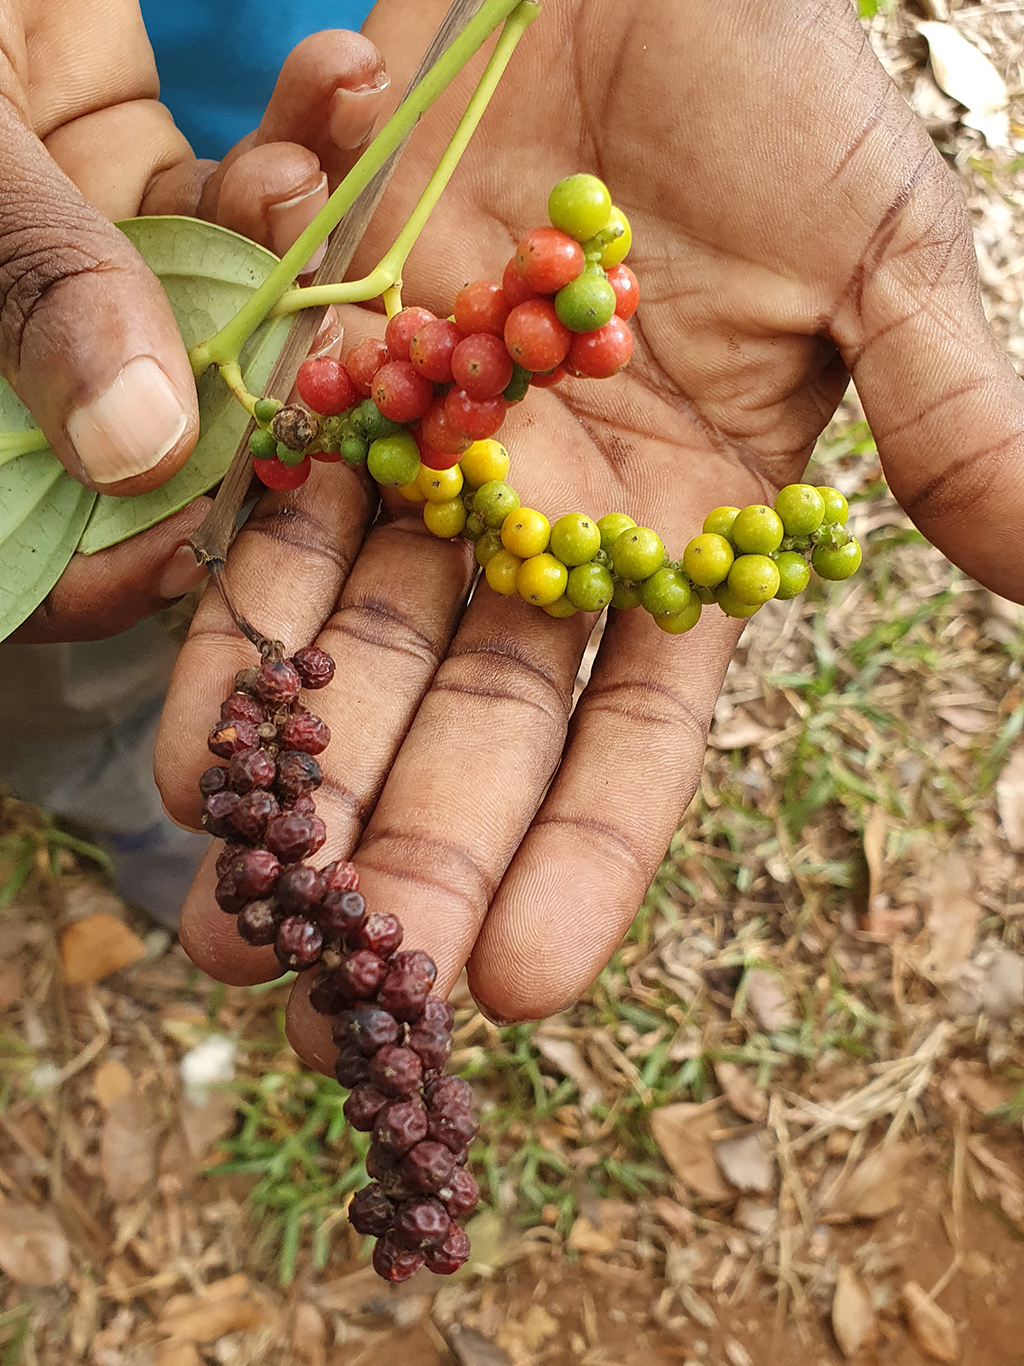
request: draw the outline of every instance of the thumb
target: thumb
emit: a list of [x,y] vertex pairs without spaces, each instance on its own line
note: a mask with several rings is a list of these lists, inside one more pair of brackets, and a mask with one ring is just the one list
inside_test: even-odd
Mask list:
[[966,573],[1004,597],[1024,602],[1024,542],[1020,534],[1024,510],[1024,385],[994,338],[983,313],[970,222],[958,186],[934,149],[928,144],[909,184],[879,223],[834,333],[861,399],[894,496],[924,534]]
[[0,186],[0,369],[38,422],[64,468],[84,483],[111,494],[137,494],[161,485],[184,464],[199,432],[195,385],[174,316],[158,282],[124,236],[89,205],[6,101],[0,101],[0,145],[7,171]]

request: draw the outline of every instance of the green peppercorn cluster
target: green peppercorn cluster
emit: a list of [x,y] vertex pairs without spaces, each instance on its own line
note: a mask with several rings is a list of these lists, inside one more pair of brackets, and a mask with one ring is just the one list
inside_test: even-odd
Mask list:
[[464,537],[475,543],[476,558],[491,589],[504,596],[517,595],[556,618],[605,609],[644,608],[667,634],[682,634],[695,626],[705,605],[715,604],[730,617],[749,618],[771,598],[790,600],[807,588],[812,567],[821,578],[840,582],[855,573],[861,562],[861,547],[845,529],[849,509],[844,495],[834,488],[795,483],[781,490],[773,506],[719,507],[707,515],[700,533],[685,547],[681,561],[670,560],[659,534],[619,512],[596,519],[581,513],[568,513],[551,524],[541,511],[524,507],[507,478],[511,462],[505,446],[493,439],[471,444],[458,465],[440,472],[421,465],[415,478],[399,490],[410,501],[422,503],[425,525],[440,538]]

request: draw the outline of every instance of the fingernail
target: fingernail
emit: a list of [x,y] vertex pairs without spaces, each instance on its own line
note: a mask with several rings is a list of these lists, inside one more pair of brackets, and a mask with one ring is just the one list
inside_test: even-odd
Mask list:
[[205,566],[198,563],[190,546],[186,544],[179,547],[168,561],[159,580],[158,591],[160,597],[169,600],[180,598],[199,586],[205,580],[208,571]]
[[88,476],[97,484],[113,483],[144,473],[158,464],[179,443],[188,423],[188,412],[159,363],[151,357],[140,356],[125,365],[111,386],[99,398],[73,411],[64,427]]
[[336,308],[332,305],[325,310],[325,314],[308,355],[312,358],[317,358],[330,353],[337,353],[336,348],[340,348],[345,333]]
[[385,101],[390,84],[389,76],[382,74],[380,80],[373,85],[353,90],[340,87],[335,91],[332,101],[328,124],[329,136],[340,150],[353,150],[363,144],[371,134],[377,117]]
[[[285,254],[328,200],[328,183],[326,174],[322,174],[320,180],[313,189],[293,198],[270,206],[268,213],[272,250],[281,257]],[[303,270],[303,274],[317,267],[311,263],[318,257],[322,261],[324,248],[320,247]]]

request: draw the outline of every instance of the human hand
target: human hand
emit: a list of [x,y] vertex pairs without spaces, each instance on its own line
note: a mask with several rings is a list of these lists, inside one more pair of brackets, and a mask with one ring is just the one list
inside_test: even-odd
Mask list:
[[[640,0],[548,0],[406,272],[406,299],[445,314],[465,280],[498,276],[520,233],[541,220],[548,187],[573,170],[598,171],[632,220],[642,297],[632,366],[608,383],[573,381],[531,394],[503,428],[522,501],[548,513],[625,511],[660,532],[675,557],[714,505],[761,501],[798,476],[853,373],[896,495],[929,537],[969,572],[1006,596],[1024,594],[1018,541],[1023,406],[1020,383],[992,340],[980,309],[967,214],[942,160],[871,54],[846,0],[769,7],[744,0]],[[600,970],[630,922],[698,780],[713,705],[739,629],[714,611],[684,640],[663,635],[643,612],[611,613],[590,682],[569,722],[573,682],[593,619],[557,620],[481,586],[466,606],[474,567],[464,545],[433,540],[414,509],[371,525],[376,504],[352,470],[323,464],[297,493],[265,496],[234,547],[227,572],[238,605],[290,650],[315,639],[338,660],[336,681],[314,701],[334,732],[317,805],[330,831],[322,860],[353,855],[370,906],[400,914],[408,943],[436,958],[444,992],[467,961],[473,994],[494,1019],[541,1017],[570,1003]],[[208,761],[203,738],[236,669],[253,661],[214,592],[207,592],[178,665],[158,749],[158,774],[169,810],[182,822],[198,825],[197,777]],[[198,964],[222,980],[254,983],[280,974],[273,951],[249,949],[214,903],[211,859],[185,906],[181,938]],[[372,266],[436,162],[465,86],[417,133],[355,268]],[[444,10],[443,0],[381,0],[368,23],[400,88]],[[334,1050],[300,977],[289,1010],[291,1040],[306,1061],[328,1071]],[[382,327],[380,317],[348,310],[349,340]]]
[[[0,369],[43,428],[54,452],[72,476],[105,494],[133,495],[161,486],[186,462],[198,434],[195,386],[180,335],[161,286],[112,221],[141,214],[196,214],[237,230],[280,253],[291,245],[359,154],[385,97],[386,81],[376,48],[358,35],[336,31],[306,40],[289,58],[260,127],[219,163],[196,160],[158,97],[157,75],[136,0],[0,0],[4,50],[18,55],[0,71],[0,146],[6,172],[0,191]],[[186,543],[210,504],[202,499],[152,530],[91,558],[76,556],[47,600],[16,634],[22,642],[95,638],[121,631],[196,585],[202,576]],[[319,340],[319,350],[337,341],[337,327]]]

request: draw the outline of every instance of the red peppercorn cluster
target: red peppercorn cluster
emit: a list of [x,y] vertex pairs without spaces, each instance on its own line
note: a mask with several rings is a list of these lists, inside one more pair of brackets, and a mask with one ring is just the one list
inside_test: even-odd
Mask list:
[[226,763],[208,768],[200,779],[204,827],[227,842],[218,860],[216,898],[222,910],[235,916],[240,935],[252,945],[273,945],[283,968],[301,970],[322,966],[309,998],[315,1010],[332,1018],[332,1032],[339,1049],[335,1070],[338,1082],[352,1090],[343,1110],[353,1128],[373,1134],[366,1167],[374,1181],[352,1199],[349,1214],[356,1231],[377,1237],[373,1260],[379,1274],[393,1283],[407,1279],[423,1265],[440,1274],[451,1274],[469,1258],[469,1240],[458,1220],[476,1208],[480,1190],[466,1167],[469,1145],[477,1130],[471,1089],[462,1079],[442,1075],[451,1049],[452,1008],[431,993],[437,969],[426,952],[400,950],[404,930],[395,915],[367,911],[353,864],[339,860],[319,869],[306,861],[323,846],[326,834],[312,795],[323,779],[316,757],[330,743],[329,727],[299,704],[300,690],[325,687],[334,675],[334,661],[318,647],[307,647],[288,659],[269,657],[260,666],[240,672],[207,741],[211,752]]
[[[311,459],[362,464],[373,441],[403,428],[413,433],[421,465],[436,470],[451,469],[471,443],[493,437],[500,430],[508,408],[524,399],[531,385],[550,388],[568,376],[609,379],[631,359],[634,341],[628,322],[640,301],[636,275],[621,261],[628,248],[628,222],[608,201],[602,213],[554,212],[559,224],[534,228],[520,240],[499,281],[482,279],[469,283],[456,295],[452,317],[442,319],[423,307],[407,307],[390,318],[383,340],[366,340],[349,349],[343,361],[325,357],[305,361],[297,376],[298,397],[319,419],[313,427],[303,426],[309,415],[296,406],[270,418],[253,440],[256,473],[273,489],[294,489],[308,477]],[[593,177],[570,177],[587,183],[582,192],[608,193]]]

